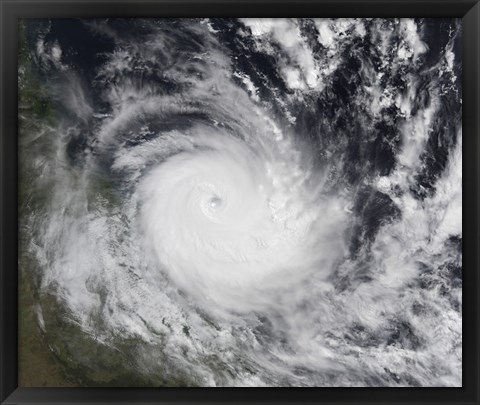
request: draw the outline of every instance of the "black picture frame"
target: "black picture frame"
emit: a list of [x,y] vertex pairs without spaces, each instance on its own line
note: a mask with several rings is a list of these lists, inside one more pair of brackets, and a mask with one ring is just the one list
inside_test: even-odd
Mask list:
[[[1,97],[0,176],[1,198],[0,203],[1,313],[0,404],[112,403],[119,404],[161,403],[234,403],[239,404],[262,403],[277,403],[410,404],[479,404],[479,309],[478,292],[480,288],[478,273],[479,243],[478,235],[479,171],[480,144],[478,140],[480,133],[479,121],[480,23],[480,4],[474,0],[260,0],[214,0],[96,1],[92,0],[76,1],[44,1],[0,0],[1,34]],[[17,76],[18,18],[160,17],[313,17],[463,17],[463,209],[463,388],[184,388],[19,388],[17,381],[18,334],[17,329],[18,308],[17,303],[17,185]]]

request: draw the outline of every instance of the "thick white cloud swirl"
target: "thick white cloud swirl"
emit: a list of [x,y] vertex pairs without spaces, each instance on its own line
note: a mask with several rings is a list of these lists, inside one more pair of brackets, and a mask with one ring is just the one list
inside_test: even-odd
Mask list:
[[[49,293],[57,299],[67,322],[80,326],[85,338],[115,350],[126,341],[133,367],[157,385],[246,386],[461,386],[461,282],[456,272],[461,268],[462,144],[460,126],[443,137],[449,144],[445,170],[436,171],[433,194],[421,199],[415,193],[418,175],[422,173],[450,96],[443,84],[445,78],[456,91],[454,36],[436,66],[425,64],[422,23],[411,20],[321,20],[268,20],[216,21],[225,29],[216,31],[209,20],[142,21],[150,30],[140,42],[108,21],[89,22],[95,32],[113,39],[115,48],[96,69],[95,98],[90,97],[90,82],[77,70],[57,67],[67,80],[55,85],[54,93],[68,110],[45,135],[31,134],[52,148],[51,159],[26,146],[36,186],[50,196],[27,222],[28,248],[39,267],[39,322],[46,331],[57,330]],[[390,171],[378,172],[376,164],[383,165],[383,151],[392,151]],[[426,72],[436,72],[428,82],[426,98],[423,82]],[[407,90],[399,90],[398,77],[406,77]]]
[[333,267],[331,263],[343,253],[342,246],[341,223],[345,220],[342,206],[321,195],[321,189],[308,190],[308,173],[297,171],[291,165],[292,160],[273,145],[269,153],[251,149],[241,140],[211,131],[197,134],[196,142],[206,146],[173,156],[152,169],[139,184],[138,195],[141,207],[141,227],[150,250],[154,252],[160,266],[175,284],[204,307],[238,312],[259,309],[261,305],[269,303],[265,298],[264,290],[277,291],[289,288],[315,271],[325,279]]

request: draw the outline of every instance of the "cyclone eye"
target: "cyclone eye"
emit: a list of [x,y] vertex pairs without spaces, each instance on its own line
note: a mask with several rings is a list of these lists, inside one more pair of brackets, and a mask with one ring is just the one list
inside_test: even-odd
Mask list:
[[210,207],[215,208],[222,204],[222,200],[217,196],[215,196],[211,198],[209,202]]

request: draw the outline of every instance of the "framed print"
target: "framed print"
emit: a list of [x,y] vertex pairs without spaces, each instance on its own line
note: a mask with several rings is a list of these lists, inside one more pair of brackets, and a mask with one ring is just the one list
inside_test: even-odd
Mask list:
[[251,1],[55,2],[1,1],[2,36],[1,231],[2,282],[1,403],[264,403],[478,403],[478,216],[479,6],[477,1]]

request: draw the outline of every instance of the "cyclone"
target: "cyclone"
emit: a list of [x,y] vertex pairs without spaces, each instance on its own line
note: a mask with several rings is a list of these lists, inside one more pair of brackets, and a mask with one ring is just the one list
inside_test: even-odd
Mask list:
[[23,22],[25,59],[19,64],[21,271],[34,294],[34,311],[38,332],[72,385],[102,386],[461,386],[461,311],[462,171],[460,19],[157,19],[53,20]]
[[[151,171],[140,185],[138,193],[141,204],[141,227],[153,253],[174,282],[201,302],[209,302],[220,309],[224,307],[236,311],[250,311],[262,305],[261,289],[293,287],[291,282],[303,280],[312,271],[328,276],[334,257],[320,249],[314,255],[308,254],[316,244],[336,250],[341,255],[341,237],[337,228],[343,219],[341,207],[335,207],[331,201],[318,190],[316,195],[308,196],[307,172],[292,168],[291,149],[282,153],[275,144],[262,146],[252,149],[238,140],[210,131],[210,133],[195,136],[195,141],[201,149],[197,152],[179,153]],[[262,152],[263,146],[271,149]],[[281,283],[275,281],[280,276]]]

